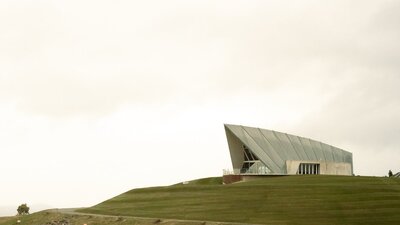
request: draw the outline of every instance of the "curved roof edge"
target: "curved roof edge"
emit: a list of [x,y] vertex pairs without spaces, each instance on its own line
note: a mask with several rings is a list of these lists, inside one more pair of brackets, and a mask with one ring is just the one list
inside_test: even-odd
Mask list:
[[324,143],[320,141],[305,137],[301,136],[278,131],[274,130],[261,128],[257,127],[253,127],[240,125],[230,124],[224,124],[224,126],[228,128],[228,129],[232,127],[239,127],[243,129],[248,128],[253,129],[257,129],[272,132],[280,134],[289,135],[293,137],[295,137],[306,140],[309,140],[317,143],[326,145],[332,148],[334,148],[342,151],[346,153],[353,154],[350,152],[345,150],[334,146],[329,144]]

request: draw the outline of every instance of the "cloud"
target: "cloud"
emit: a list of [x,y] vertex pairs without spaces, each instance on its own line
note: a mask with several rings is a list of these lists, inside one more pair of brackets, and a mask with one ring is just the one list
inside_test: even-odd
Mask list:
[[[360,7],[365,11],[351,11],[360,5],[340,2],[336,5],[322,4],[315,1],[290,5],[276,1],[268,3],[258,1],[244,5],[240,2],[226,3],[195,2],[195,4],[178,1],[175,8],[170,4],[131,3],[123,2],[112,4],[101,2],[95,4],[70,2],[57,3],[44,1],[39,4],[28,3],[21,5],[10,3],[3,9],[1,26],[4,34],[1,39],[2,59],[0,98],[17,101],[19,110],[55,116],[63,116],[85,114],[106,114],[114,111],[124,104],[146,103],[161,104],[183,95],[189,100],[199,101],[230,96],[234,93],[246,93],[252,89],[261,93],[301,85],[307,88],[309,82],[319,85],[347,75],[337,67],[352,67],[375,61],[374,57],[366,62],[362,57],[370,46],[369,37],[363,32],[377,4],[369,2]],[[357,44],[358,40],[364,40],[367,46]]]
[[299,125],[299,129],[306,129],[311,133],[318,136],[322,135],[333,138],[345,145],[356,145],[361,155],[363,151],[371,151],[376,153],[384,151],[394,151],[400,144],[396,137],[400,134],[400,130],[392,124],[400,120],[400,105],[399,101],[400,93],[398,87],[400,80],[398,73],[400,69],[400,46],[397,41],[400,33],[398,27],[400,20],[396,20],[399,14],[394,12],[400,12],[400,4],[395,1],[388,1],[374,11],[363,26],[359,28],[359,35],[349,40],[346,50],[326,56],[330,62],[336,62],[337,69],[333,69],[331,84],[326,83],[334,88],[331,92],[331,98],[316,112],[311,115]]
[[[237,104],[245,104],[248,98],[264,99],[265,108],[274,108],[278,104],[289,111],[301,111],[299,118],[308,113],[308,124],[315,120],[324,121],[326,127],[337,126],[340,121],[350,121],[345,129],[355,133],[350,124],[357,122],[356,127],[362,128],[373,121],[376,132],[390,126],[390,120],[396,120],[400,62],[399,26],[400,4],[396,1],[340,1],[328,3],[309,1],[288,4],[284,1],[255,1],[250,4],[241,2],[210,2],[204,1],[192,3],[178,1],[173,4],[162,4],[119,2],[114,4],[85,2],[59,2],[43,1],[39,4],[28,2],[24,5],[8,2],[1,13],[0,25],[4,34],[0,38],[1,58],[0,81],[0,101],[14,103],[21,112],[57,117],[108,115],[126,105],[155,106],[162,107],[172,103],[180,107],[189,107],[208,102],[224,102],[237,100]],[[315,112],[320,114],[316,119]]]

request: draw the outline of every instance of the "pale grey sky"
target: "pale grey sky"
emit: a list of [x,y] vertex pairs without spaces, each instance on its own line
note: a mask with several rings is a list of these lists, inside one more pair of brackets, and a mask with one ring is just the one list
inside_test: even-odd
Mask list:
[[389,169],[400,171],[400,17],[400,1],[214,1],[56,1],[0,0],[0,177],[1,181],[0,202],[0,216],[26,202],[36,210],[48,207],[67,207],[90,206],[135,187],[165,185],[196,178],[222,175],[222,170],[231,167],[223,124],[228,123],[260,127],[312,138],[353,152],[355,173],[360,175],[385,176]]

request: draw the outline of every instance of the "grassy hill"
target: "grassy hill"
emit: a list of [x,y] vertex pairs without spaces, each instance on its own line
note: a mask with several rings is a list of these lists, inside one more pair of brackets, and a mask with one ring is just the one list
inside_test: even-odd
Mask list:
[[0,224],[1,224],[8,221],[12,219],[12,217],[0,217]]
[[[156,218],[144,218],[124,217],[114,216],[92,215],[82,215],[78,214],[62,213],[52,210],[47,210],[25,216],[19,216],[4,218],[0,218],[0,224],[3,225],[66,225],[81,225],[85,224],[90,225],[152,225],[156,224],[169,225],[204,225],[204,223],[200,221],[190,221],[168,220]],[[211,223],[207,223],[207,225],[233,225],[231,224]],[[17,219],[21,221],[20,223],[17,223]]]
[[265,179],[228,185],[220,185],[220,178],[212,178],[193,181],[185,185],[181,184],[164,187],[157,187],[132,190],[90,208],[82,210],[82,212],[112,215],[170,218],[198,220],[269,224],[400,224],[400,179],[390,178],[363,177],[323,176],[285,176],[283,177],[269,177]]
[[[396,178],[323,176],[286,176],[282,177],[269,177],[265,179],[222,186],[220,177],[208,178],[191,181],[186,184],[178,184],[170,186],[136,189],[129,191],[90,208],[79,210],[79,212],[93,214],[83,214],[69,213],[65,210],[54,210],[44,211],[27,216],[21,217],[21,225],[29,224],[42,225],[48,224],[53,221],[69,221],[69,224],[112,225],[148,225],[153,224],[176,225],[219,225],[232,223],[279,224],[400,224],[400,179]],[[0,225],[15,225],[18,217],[0,218]],[[208,222],[210,221],[226,221],[227,223]],[[180,221],[175,219],[188,220],[198,220],[196,221]]]

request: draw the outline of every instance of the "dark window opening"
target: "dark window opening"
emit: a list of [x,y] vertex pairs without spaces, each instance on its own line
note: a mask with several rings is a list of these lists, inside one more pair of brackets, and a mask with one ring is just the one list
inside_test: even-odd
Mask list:
[[302,174],[300,175],[309,174],[320,174],[320,164],[308,163],[300,163],[297,172],[297,174]]
[[243,146],[244,157],[245,161],[255,161],[260,159],[255,155],[244,145]]

